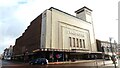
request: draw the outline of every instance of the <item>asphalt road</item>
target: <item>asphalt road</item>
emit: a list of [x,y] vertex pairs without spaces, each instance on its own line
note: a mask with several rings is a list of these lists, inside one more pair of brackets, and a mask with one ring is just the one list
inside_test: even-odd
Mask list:
[[102,62],[96,63],[96,62],[82,63],[78,63],[68,64],[64,64],[50,65],[30,65],[25,63],[25,64],[20,62],[16,62],[6,61],[2,61],[2,68],[64,68],[62,67],[67,68],[113,68],[115,67],[111,65],[109,66],[100,65],[104,63]]
[[2,67],[2,60],[0,60],[0,68]]

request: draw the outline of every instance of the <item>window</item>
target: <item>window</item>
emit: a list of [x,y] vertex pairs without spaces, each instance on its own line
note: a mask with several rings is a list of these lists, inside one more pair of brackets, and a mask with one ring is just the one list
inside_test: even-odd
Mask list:
[[71,47],[72,47],[71,37],[69,37],[70,48]]
[[75,38],[73,38],[73,47],[75,47]]
[[85,40],[83,38],[83,48],[85,48]]
[[107,48],[107,52],[110,52],[109,49],[108,45]]
[[82,42],[80,38],[80,48],[82,48]]
[[79,47],[78,37],[77,40],[77,47]]

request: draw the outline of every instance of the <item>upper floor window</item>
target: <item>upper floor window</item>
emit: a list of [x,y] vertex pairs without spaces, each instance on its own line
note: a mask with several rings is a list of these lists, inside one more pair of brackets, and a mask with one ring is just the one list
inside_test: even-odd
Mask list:
[[72,47],[72,43],[71,38],[70,36],[69,39],[70,47]]
[[82,40],[80,38],[80,48],[82,48]]
[[85,40],[83,38],[83,48],[85,48]]
[[75,47],[75,38],[73,38],[73,47]]
[[79,42],[77,37],[77,47],[79,47]]

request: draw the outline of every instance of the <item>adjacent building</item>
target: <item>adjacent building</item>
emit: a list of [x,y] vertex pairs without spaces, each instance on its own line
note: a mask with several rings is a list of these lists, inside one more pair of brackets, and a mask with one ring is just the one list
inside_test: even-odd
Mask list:
[[13,46],[11,44],[10,47],[5,49],[3,55],[3,59],[7,60],[11,60],[13,55]]
[[105,59],[110,59],[112,55],[116,55],[117,53],[117,45],[114,41],[114,43],[106,41],[103,41],[96,39],[96,43],[98,52],[102,52],[101,55],[101,59],[103,55],[104,57],[105,55]]
[[92,10],[86,7],[84,7],[76,11],[75,10],[76,16],[74,16],[70,14],[60,10],[53,7],[50,7],[52,8],[46,10],[42,13],[36,18],[34,19],[25,31],[20,37],[16,39],[15,45],[13,50],[14,52],[14,59],[19,60],[24,59],[24,61],[27,61],[36,58],[40,57],[44,57],[48,59],[50,61],[61,61],[73,59],[73,58],[78,59],[84,59],[88,58],[90,54],[95,53],[93,54],[98,53],[97,50],[95,37],[94,32],[94,30],[92,18]]
[[120,57],[120,44],[117,44],[117,55],[119,55]]

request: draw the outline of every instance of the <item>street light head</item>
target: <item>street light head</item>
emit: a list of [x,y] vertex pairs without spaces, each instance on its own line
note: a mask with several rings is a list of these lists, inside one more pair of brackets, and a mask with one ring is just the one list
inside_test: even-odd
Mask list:
[[111,37],[109,37],[110,42],[113,38]]

